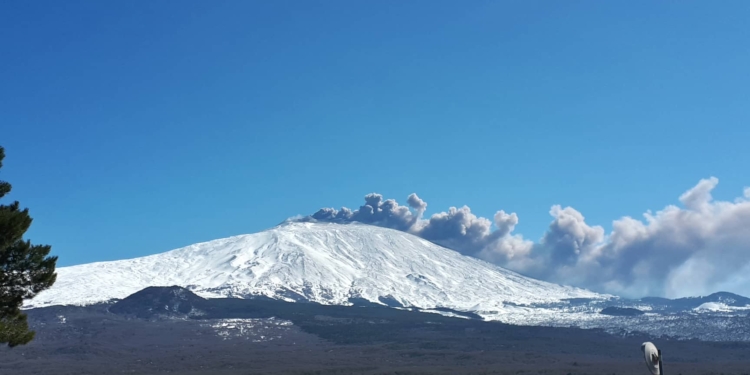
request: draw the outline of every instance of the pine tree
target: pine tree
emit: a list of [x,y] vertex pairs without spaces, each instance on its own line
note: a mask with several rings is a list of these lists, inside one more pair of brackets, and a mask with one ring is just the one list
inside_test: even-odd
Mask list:
[[[32,221],[27,209],[21,210],[17,201],[9,205],[0,205],[0,344],[7,344],[11,347],[27,344],[34,338],[35,332],[28,329],[27,316],[21,310],[24,300],[32,298],[37,294],[53,285],[56,279],[55,269],[57,256],[48,256],[52,247],[48,245],[32,245],[29,240],[24,241],[22,237],[29,228]],[[11,191],[11,185],[4,181],[0,181],[0,199]],[[5,155],[4,147],[0,146],[0,169]]]

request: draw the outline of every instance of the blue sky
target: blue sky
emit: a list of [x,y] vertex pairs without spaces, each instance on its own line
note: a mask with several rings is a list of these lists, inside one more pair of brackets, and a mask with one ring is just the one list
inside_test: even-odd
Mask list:
[[613,2],[387,1],[203,2],[182,0],[151,2],[3,2],[0,6],[0,140],[7,154],[0,176],[15,186],[9,198],[21,201],[35,219],[27,238],[52,245],[60,266],[153,254],[201,241],[262,230],[296,214],[309,214],[321,207],[359,206],[365,193],[376,192],[403,202],[413,191],[429,203],[427,214],[466,204],[478,215],[490,217],[499,209],[519,214],[518,232],[533,240],[541,238],[552,219],[548,211],[553,204],[576,207],[591,222],[609,230],[614,219],[678,203],[677,197],[701,179],[716,175],[721,181],[713,196],[731,200],[750,184],[750,105],[750,48],[750,2],[644,1]]

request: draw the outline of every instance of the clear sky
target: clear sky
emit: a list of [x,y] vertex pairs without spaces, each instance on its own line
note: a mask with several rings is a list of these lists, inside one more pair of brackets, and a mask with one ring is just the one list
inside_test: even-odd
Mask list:
[[360,206],[366,193],[376,192],[403,202],[412,191],[428,202],[427,215],[466,204],[478,215],[490,217],[499,209],[519,214],[516,231],[535,241],[548,229],[551,205],[574,206],[591,223],[610,229],[613,220],[678,203],[677,197],[702,179],[716,176],[721,181],[713,196],[731,200],[750,184],[750,1],[727,1],[210,1],[5,1],[0,3],[0,142],[7,154],[0,176],[15,186],[9,198],[19,200],[35,219],[27,238],[52,245],[60,266],[140,256],[208,240],[266,229],[295,214],[309,214],[321,207]]

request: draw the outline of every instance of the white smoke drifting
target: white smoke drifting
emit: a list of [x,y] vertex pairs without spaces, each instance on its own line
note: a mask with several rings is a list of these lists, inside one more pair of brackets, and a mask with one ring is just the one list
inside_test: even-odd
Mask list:
[[702,181],[679,197],[683,207],[671,205],[655,213],[646,212],[642,221],[627,216],[614,221],[612,233],[607,234],[602,227],[587,224],[583,215],[572,207],[553,206],[549,212],[553,219],[544,235],[537,243],[512,233],[519,220],[516,213],[497,212],[492,220],[474,215],[469,207],[453,208],[423,219],[428,204],[412,193],[407,199],[408,206],[402,206],[392,199],[384,200],[378,193],[365,196],[365,204],[357,210],[325,208],[301,220],[337,222],[361,222],[405,231],[471,256],[475,256],[530,276],[545,280],[584,287],[592,290],[630,297],[654,296],[677,297],[703,295],[718,291],[726,291],[750,295],[750,188],[745,188],[743,196],[731,202],[714,201],[710,193],[718,183],[718,179],[712,177]]

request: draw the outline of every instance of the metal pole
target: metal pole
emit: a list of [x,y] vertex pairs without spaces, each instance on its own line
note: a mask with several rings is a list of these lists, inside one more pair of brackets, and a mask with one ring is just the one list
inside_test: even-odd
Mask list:
[[658,362],[659,368],[659,375],[665,375],[663,374],[662,363],[662,354],[660,349],[658,349],[658,353],[659,363]]

